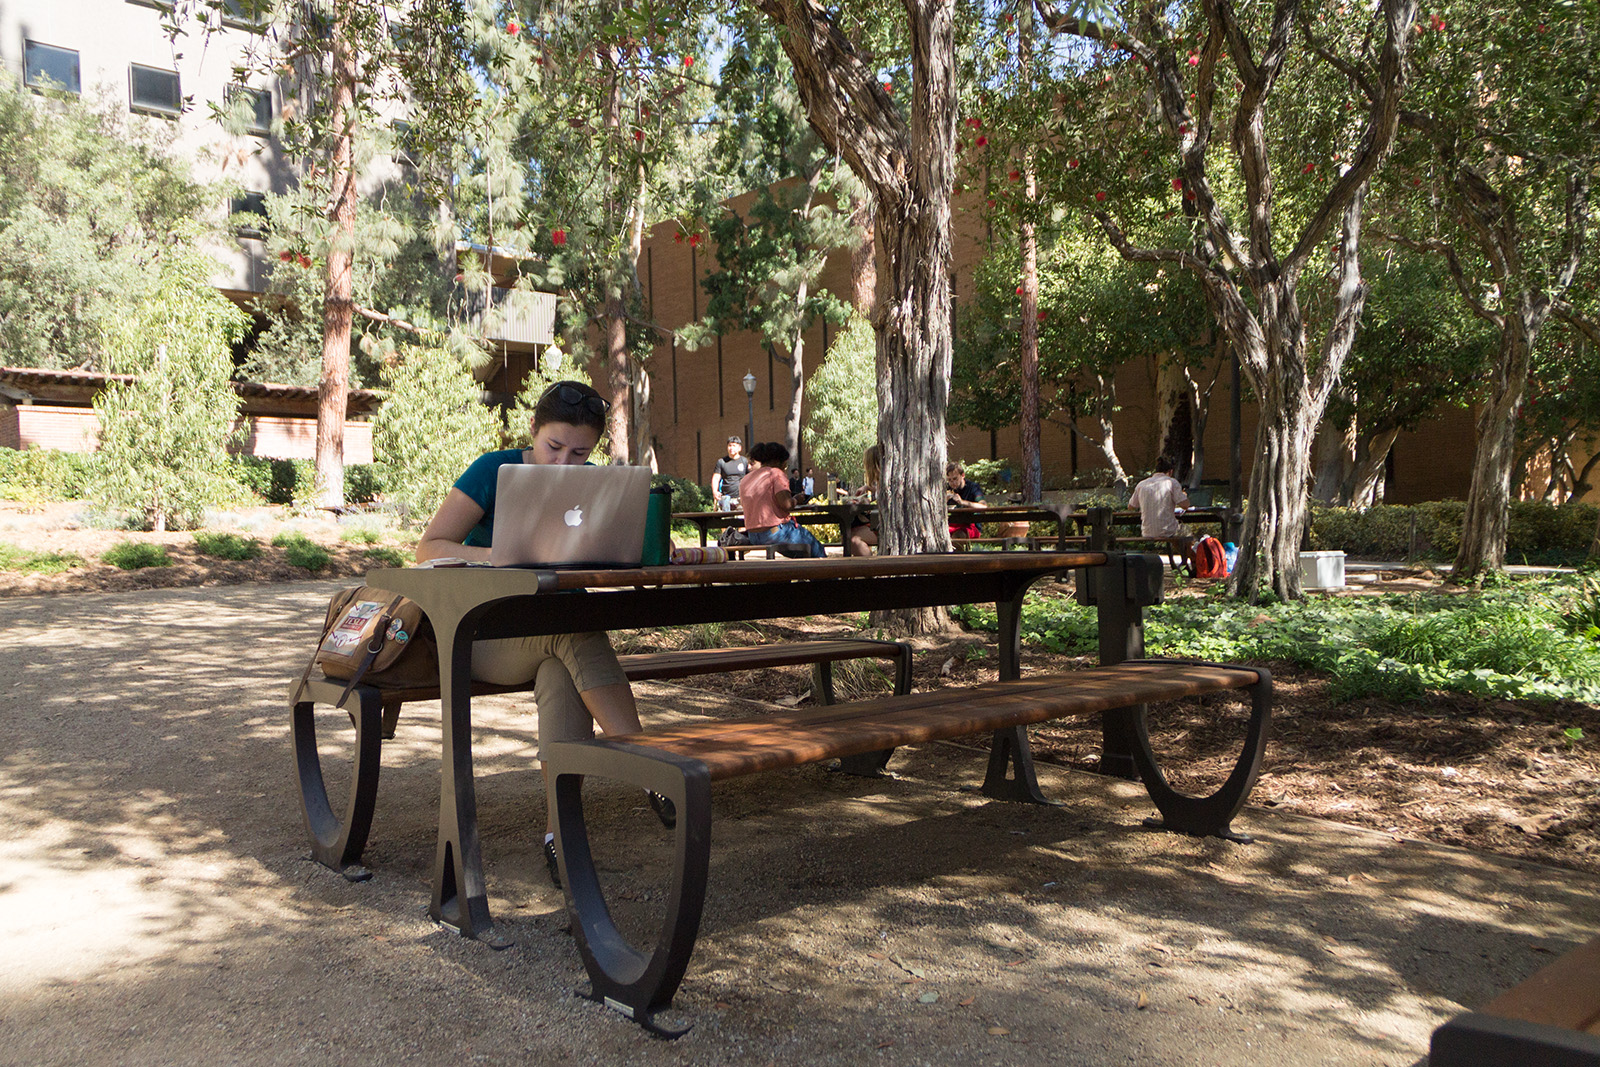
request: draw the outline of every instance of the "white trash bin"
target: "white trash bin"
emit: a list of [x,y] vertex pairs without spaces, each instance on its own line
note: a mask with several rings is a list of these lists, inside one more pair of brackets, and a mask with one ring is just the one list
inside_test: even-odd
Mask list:
[[1312,551],[1299,553],[1299,562],[1303,589],[1317,589],[1340,588],[1345,585],[1344,560],[1346,554],[1342,551]]

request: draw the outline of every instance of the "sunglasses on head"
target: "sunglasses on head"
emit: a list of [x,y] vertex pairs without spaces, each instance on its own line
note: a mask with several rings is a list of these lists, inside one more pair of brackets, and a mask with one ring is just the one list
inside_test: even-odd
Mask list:
[[604,416],[612,405],[598,394],[586,393],[572,385],[565,383],[556,383],[547,389],[540,399],[540,403],[554,394],[560,402],[570,407],[582,407],[596,415]]

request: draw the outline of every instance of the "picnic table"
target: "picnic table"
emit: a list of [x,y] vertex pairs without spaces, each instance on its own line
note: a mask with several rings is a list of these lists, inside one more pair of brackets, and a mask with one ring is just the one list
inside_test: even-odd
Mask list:
[[[1099,603],[1103,664],[1143,656],[1141,604],[1159,600],[1159,570],[1148,557],[1038,552],[763,561],[591,571],[564,571],[478,567],[383,569],[368,573],[368,584],[412,598],[430,618],[438,644],[443,740],[440,811],[430,915],[466,935],[499,944],[486,898],[473,773],[470,662],[474,640],[625,628],[652,627],[956,604],[995,604],[999,623],[999,676],[1002,681],[1021,678],[1020,623],[1023,593],[1041,578],[1087,568],[1094,572],[1092,579],[1079,578],[1080,594]],[[986,783],[987,790],[1016,799],[1044,800],[1034,780],[1026,730],[1008,730],[998,779]],[[1108,768],[1132,769],[1139,746],[1136,729],[1127,722],[1107,720],[1103,727]]]

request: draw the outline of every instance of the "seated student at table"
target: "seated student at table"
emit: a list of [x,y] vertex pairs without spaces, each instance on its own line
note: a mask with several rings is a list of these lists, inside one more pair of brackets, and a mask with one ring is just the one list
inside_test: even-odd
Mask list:
[[[862,505],[876,500],[880,493],[882,474],[882,446],[875,443],[864,452],[865,483],[847,496],[850,502]],[[865,518],[856,517],[852,519],[848,537],[849,549],[851,556],[871,556],[879,542],[878,532],[875,526]]]
[[752,447],[749,454],[752,470],[741,480],[740,495],[749,542],[756,545],[798,545],[813,559],[827,555],[824,546],[806,529],[789,517],[793,504],[785,469],[789,456],[787,448],[777,442],[762,442]]
[[[947,505],[953,507],[984,507],[984,492],[977,483],[966,479],[964,465],[958,461],[951,461],[946,465]],[[952,538],[968,539],[982,537],[981,530],[976,522],[959,522],[952,520],[949,525],[949,532]]]
[[1157,462],[1154,474],[1138,483],[1130,495],[1130,505],[1138,509],[1141,516],[1141,537],[1166,540],[1174,571],[1185,565],[1192,567],[1191,556],[1192,540],[1176,516],[1190,501],[1178,480],[1173,476],[1177,465],[1170,457],[1162,456]]
[[[472,679],[511,686],[534,680],[540,742],[592,737],[594,722],[607,734],[638,732],[641,726],[632,690],[605,632],[476,641],[472,649]],[[577,465],[586,463],[604,429],[608,402],[590,386],[576,381],[556,382],[540,397],[531,420],[532,444],[527,448],[489,452],[475,460],[451,488],[421,536],[416,551],[417,562],[450,557],[482,562],[489,560],[498,472],[502,465],[519,463]],[[557,878],[553,834],[546,834],[545,857],[553,879]],[[670,801],[652,794],[650,802],[665,823]]]

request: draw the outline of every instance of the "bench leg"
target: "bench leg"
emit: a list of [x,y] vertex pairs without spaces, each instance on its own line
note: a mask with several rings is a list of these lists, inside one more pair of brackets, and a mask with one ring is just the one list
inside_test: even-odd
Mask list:
[[1146,825],[1201,836],[1215,836],[1248,844],[1251,838],[1231,831],[1231,820],[1242,807],[1259,774],[1261,760],[1269,732],[1272,697],[1271,673],[1258,667],[1239,667],[1257,673],[1260,680],[1246,690],[1250,696],[1252,709],[1242,750],[1228,779],[1210,796],[1200,797],[1179,793],[1168,784],[1158,765],[1151,747],[1143,706],[1107,713],[1107,717],[1122,716],[1128,720],[1135,743],[1133,757],[1151,798],[1161,814],[1161,819],[1146,819]]
[[393,739],[396,733],[398,720],[403,703],[399,701],[385,702],[382,711],[382,739],[387,740]]
[[1059,804],[1044,796],[1039,789],[1031,755],[1031,750],[1025,726],[1017,726],[994,732],[992,737],[990,757],[985,781],[981,789],[983,795],[1002,800],[1050,805]]
[[354,706],[348,708],[355,728],[355,754],[346,809],[342,818],[335,815],[329,800],[317,746],[313,700],[299,700],[292,705],[291,732],[305,824],[313,842],[312,857],[352,881],[369,879],[371,872],[359,864],[373,819],[380,767],[382,696],[375,690],[359,686],[349,694]]
[[[547,744],[545,755],[549,802],[555,814],[557,847],[561,876],[573,918],[573,932],[592,985],[591,998],[624,1015],[656,1036],[674,1038],[688,1031],[667,1029],[655,1022],[655,1013],[669,1007],[688,965],[698,932],[708,877],[711,821],[710,780],[702,763],[647,750],[585,741]],[[585,823],[582,796],[583,779],[590,774],[657,791],[673,800],[677,813],[672,879],[662,923],[654,946],[645,952],[628,943],[613,923],[596,872]]]
[[[895,749],[885,749],[841,758],[837,764],[840,772],[863,777],[885,777],[887,766]],[[895,681],[894,695],[904,695],[910,693],[912,681],[912,647],[904,642],[894,642]],[[819,706],[834,704],[834,693],[832,683],[832,662],[814,664],[815,690]]]

